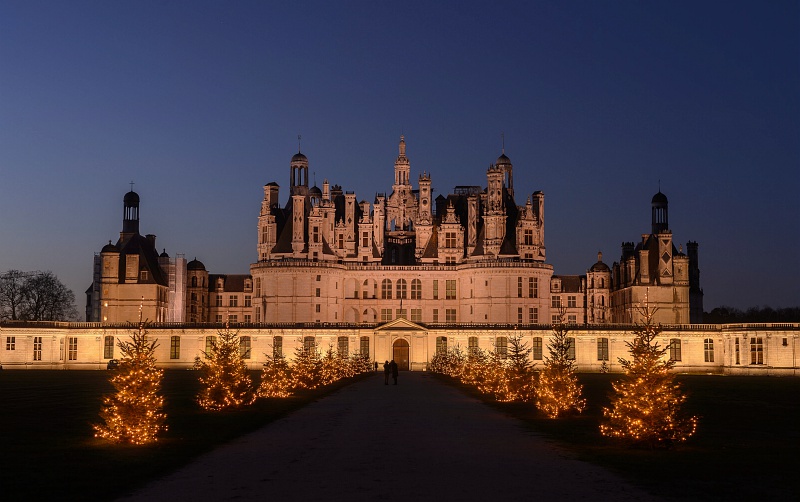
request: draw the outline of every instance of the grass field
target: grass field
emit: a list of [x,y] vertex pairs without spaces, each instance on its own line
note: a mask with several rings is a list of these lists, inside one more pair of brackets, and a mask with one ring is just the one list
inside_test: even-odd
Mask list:
[[215,413],[202,411],[193,400],[198,390],[197,371],[166,371],[163,383],[169,430],[156,445],[142,447],[113,445],[103,440],[94,439],[91,424],[99,422],[102,395],[113,391],[105,371],[20,370],[16,371],[0,371],[0,429],[2,433],[0,461],[0,500],[110,500],[175,469],[205,451],[251,431],[352,381],[340,381],[324,389],[303,392],[289,399],[260,399],[252,407],[239,411]]
[[[286,400],[259,400],[256,405],[242,411],[215,414],[201,411],[192,400],[198,389],[196,371],[166,371],[164,382],[169,430],[156,445],[146,447],[116,446],[93,438],[91,424],[98,421],[102,395],[112,391],[106,371],[0,371],[0,428],[2,435],[0,462],[0,499],[9,500],[107,500],[126,493],[149,480],[168,473],[203,452],[257,428],[350,382],[341,382],[328,389],[308,392]],[[800,471],[800,378],[708,376],[678,376],[690,397],[686,407],[701,418],[697,434],[688,442],[668,451],[626,448],[598,434],[598,425],[615,375],[584,374],[580,376],[589,408],[579,416],[556,420],[543,419],[530,405],[491,403],[504,412],[520,418],[533,429],[552,438],[582,459],[609,467],[653,493],[670,498],[689,500],[800,500],[800,481],[795,477]]]
[[[608,406],[612,380],[621,376],[611,374],[579,374],[588,406],[581,415],[555,420],[544,418],[529,404],[490,403],[495,407],[522,420],[532,429],[550,436],[581,459],[610,468],[656,495],[681,500],[800,500],[800,455],[800,379],[791,377],[679,375],[678,380],[689,395],[685,410],[700,417],[699,426],[695,436],[670,450],[637,449],[623,446],[618,442],[600,435],[598,429],[604,406]],[[484,399],[473,390],[464,388],[468,392]],[[449,378],[453,385],[462,385]]]

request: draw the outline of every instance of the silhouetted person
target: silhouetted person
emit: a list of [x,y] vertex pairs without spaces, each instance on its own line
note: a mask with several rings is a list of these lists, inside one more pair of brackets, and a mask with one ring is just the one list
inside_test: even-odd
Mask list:
[[377,372],[378,370],[378,363],[376,360],[374,363],[374,371]]
[[398,371],[398,366],[397,364],[393,359],[390,364],[392,377],[394,381],[394,385],[397,385]]
[[389,381],[389,378],[391,370],[390,364],[388,360],[383,364],[385,379],[385,385],[388,385]]

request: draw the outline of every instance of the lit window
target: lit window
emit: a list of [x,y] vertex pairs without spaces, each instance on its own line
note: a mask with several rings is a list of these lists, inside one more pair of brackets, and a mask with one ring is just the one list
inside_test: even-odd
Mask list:
[[306,336],[303,340],[304,346],[303,344],[303,349],[305,353],[308,353],[316,350],[316,345],[315,338],[312,336]]
[[436,353],[439,354],[444,354],[447,350],[447,338],[443,336],[438,336],[436,339]]
[[670,339],[669,351],[670,353],[670,360],[675,361],[681,361],[681,339]]
[[370,341],[369,337],[363,335],[360,339],[360,354],[363,356],[369,356],[370,351],[369,347],[370,345]]
[[278,358],[283,357],[283,340],[282,336],[273,336],[273,358]]
[[105,336],[104,339],[104,356],[103,354],[104,359],[113,359],[114,345],[115,340],[114,336]]
[[506,359],[507,357],[508,351],[507,347],[508,343],[507,337],[497,337],[495,347],[496,352],[501,359]]
[[340,336],[337,340],[338,344],[337,349],[339,357],[347,357],[349,352],[349,338],[345,336]]
[[608,338],[597,338],[597,359],[600,361],[609,361],[609,353]]
[[543,341],[541,337],[534,337],[532,341],[532,354],[534,360],[542,360],[543,356]]
[[251,337],[247,336],[241,336],[240,339],[240,356],[244,359],[251,359]]
[[763,337],[754,337],[750,339],[751,364],[759,365],[764,364],[763,355]]
[[469,354],[476,354],[478,351],[478,337],[473,336],[468,338],[468,350]]
[[180,359],[180,336],[171,336],[170,341],[170,359]]
[[212,353],[216,343],[216,337],[214,336],[206,336],[205,339],[205,350],[206,356],[207,356]]
[[78,342],[78,337],[69,337],[68,342],[68,360],[72,361],[77,360]]
[[42,336],[37,336],[39,337],[34,337],[33,348],[33,361],[41,361],[42,357]]
[[714,362],[714,344],[713,339],[708,338],[704,340],[704,358],[705,362]]

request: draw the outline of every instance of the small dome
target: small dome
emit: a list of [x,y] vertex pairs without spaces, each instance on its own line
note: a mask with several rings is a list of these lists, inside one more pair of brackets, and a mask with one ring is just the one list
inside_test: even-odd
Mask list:
[[187,270],[206,270],[204,264],[195,258],[187,264]]
[[503,152],[498,158],[496,162],[496,165],[510,165],[511,163],[510,159]]
[[109,243],[102,248],[101,253],[119,253],[119,249],[113,244],[112,244],[110,240]]
[[605,263],[601,262],[596,262],[590,269],[591,272],[609,272],[610,268]]
[[667,198],[663,193],[659,191],[658,193],[653,196],[651,203],[654,204],[667,204],[668,202]]
[[291,160],[291,162],[306,162],[308,161],[307,157],[303,154],[299,152],[293,156]]
[[158,256],[161,258],[169,258],[169,257],[164,248],[164,251]]
[[133,191],[129,191],[124,197],[124,203],[129,206],[132,205],[138,205],[140,201],[139,195],[135,192]]
[[322,195],[322,191],[315,185],[309,189],[309,195],[314,196],[321,197]]

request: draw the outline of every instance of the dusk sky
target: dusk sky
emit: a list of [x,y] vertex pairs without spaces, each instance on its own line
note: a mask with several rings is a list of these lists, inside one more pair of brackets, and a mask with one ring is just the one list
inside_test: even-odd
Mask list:
[[141,234],[156,234],[158,250],[200,259],[211,273],[247,273],[256,256],[257,219],[265,183],[278,182],[282,205],[288,197],[289,160],[298,149],[298,133],[317,186],[326,179],[372,203],[377,192],[390,192],[399,136],[405,135],[413,185],[422,171],[430,172],[436,194],[449,194],[455,185],[486,185],[486,169],[504,150],[514,164],[514,189],[520,206],[533,191],[545,192],[545,245],[556,274],[584,274],[602,250],[607,265],[619,260],[622,241],[639,241],[650,229],[650,200],[659,189],[669,198],[669,221],[676,245],[697,240],[705,307],[799,306],[800,298],[800,2],[604,1],[505,2],[327,1],[314,2],[64,1],[2,1],[0,7],[0,270],[51,270],[75,292],[81,310],[92,278],[92,257],[110,240],[117,242],[122,225],[122,200],[132,181],[141,199]]

